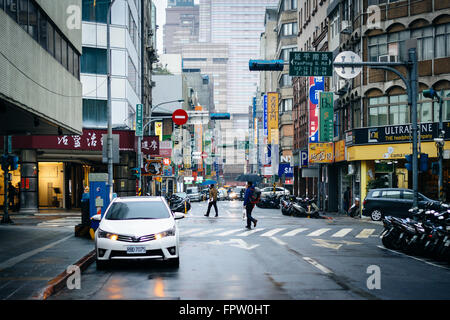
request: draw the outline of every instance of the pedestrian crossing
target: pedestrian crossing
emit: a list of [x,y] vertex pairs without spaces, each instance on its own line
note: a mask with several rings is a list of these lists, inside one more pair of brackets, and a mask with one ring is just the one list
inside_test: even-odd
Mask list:
[[365,228],[361,229],[355,228],[321,228],[313,230],[309,228],[261,228],[255,228],[251,230],[243,231],[243,228],[236,228],[232,229],[218,228],[207,229],[203,228],[188,228],[186,229],[180,229],[180,235],[183,237],[223,237],[227,236],[238,237],[247,237],[251,236],[268,237],[273,237],[278,236],[286,238],[300,235],[304,235],[311,238],[323,236],[334,238],[354,237],[360,239],[366,239],[372,237],[378,237],[375,233],[376,229]]
[[65,217],[63,218],[53,219],[42,222],[37,224],[38,227],[49,228],[56,228],[60,227],[67,228],[72,228],[81,223],[81,217]]

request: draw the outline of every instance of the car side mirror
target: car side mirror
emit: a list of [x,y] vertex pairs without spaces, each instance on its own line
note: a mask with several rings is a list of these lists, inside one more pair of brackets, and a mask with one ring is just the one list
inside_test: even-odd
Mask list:
[[185,218],[185,214],[178,212],[173,212],[173,213],[175,220],[177,220]]
[[92,215],[91,220],[97,221],[101,221],[102,217],[101,218],[101,214],[97,214],[93,216]]

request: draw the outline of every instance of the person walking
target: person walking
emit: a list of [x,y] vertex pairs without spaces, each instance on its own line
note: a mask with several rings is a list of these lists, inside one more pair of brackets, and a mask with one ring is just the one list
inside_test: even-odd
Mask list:
[[250,180],[247,184],[247,188],[244,197],[244,202],[243,206],[244,206],[246,210],[247,220],[247,224],[246,228],[251,230],[251,223],[253,222],[255,228],[258,220],[252,217],[252,211],[255,205],[255,203],[253,203],[252,198],[255,192],[255,187],[253,186],[251,181]]
[[350,187],[347,187],[346,191],[344,193],[344,198],[343,196],[344,204],[343,202],[344,208],[343,208],[345,212],[346,213],[347,213],[349,209],[350,205]]
[[212,206],[214,206],[215,211],[216,213],[215,217],[218,217],[217,197],[218,192],[217,191],[217,189],[213,186],[215,185],[210,185],[209,196],[209,202],[207,212],[204,216],[209,217],[209,214]]
[[9,182],[8,189],[8,198],[10,209],[13,210],[15,209],[15,201],[16,189],[11,182]]

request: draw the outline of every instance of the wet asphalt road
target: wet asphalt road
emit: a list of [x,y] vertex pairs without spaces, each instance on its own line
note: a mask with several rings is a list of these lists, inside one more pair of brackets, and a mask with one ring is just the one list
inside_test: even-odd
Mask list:
[[[161,262],[121,262],[104,271],[97,271],[94,263],[82,274],[81,289],[65,289],[50,298],[54,300],[139,299],[182,299],[205,300],[264,299],[279,300],[302,299],[306,300],[329,299],[450,299],[450,266],[398,253],[384,249],[379,238],[382,228],[381,223],[345,217],[335,217],[331,220],[320,220],[282,216],[280,210],[255,208],[254,217],[259,220],[257,226],[250,234],[245,228],[245,222],[242,218],[242,201],[225,202],[219,202],[219,218],[214,218],[214,208],[209,218],[202,216],[206,211],[207,202],[194,203],[187,217],[178,222],[181,234],[180,241],[180,269],[169,268]],[[369,289],[367,284],[373,284],[373,267],[380,271],[380,288]]]

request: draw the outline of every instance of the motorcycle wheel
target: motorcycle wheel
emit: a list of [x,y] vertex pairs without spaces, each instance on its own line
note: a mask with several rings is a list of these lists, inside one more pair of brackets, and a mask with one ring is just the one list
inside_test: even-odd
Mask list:
[[386,248],[396,250],[397,248],[398,247],[394,245],[395,241],[398,236],[397,234],[397,237],[393,231],[387,233],[387,234],[382,237],[382,243]]

